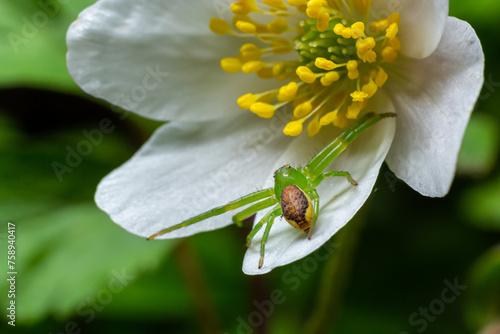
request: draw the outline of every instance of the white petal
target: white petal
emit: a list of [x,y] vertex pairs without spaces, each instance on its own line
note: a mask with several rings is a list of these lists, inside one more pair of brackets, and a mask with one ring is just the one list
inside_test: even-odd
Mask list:
[[388,0],[375,0],[371,10],[371,15],[372,19],[377,19],[386,18],[390,13],[399,12],[401,17],[401,21],[398,36],[402,43],[401,53],[406,56],[418,59],[424,58],[433,53],[439,43],[445,27],[448,14],[449,4],[449,0],[400,0],[396,1]]
[[211,1],[201,1],[195,2],[178,0],[174,1],[150,0],[140,2],[128,0],[101,0],[81,13],[77,21],[72,24],[67,35],[68,52],[67,59],[69,72],[80,87],[88,93],[125,109],[153,119],[164,120],[202,120],[213,119],[230,113],[237,109],[236,98],[249,92],[256,93],[266,89],[273,83],[259,79],[255,75],[229,74],[220,69],[220,58],[236,56],[243,41],[234,37],[214,35],[208,28],[210,18],[219,16],[217,10],[221,6]]
[[[234,118],[216,122],[175,122],[162,126],[142,148],[126,163],[104,178],[99,185],[96,194],[96,201],[99,207],[110,215],[112,220],[130,232],[142,236],[149,236],[164,228],[175,225],[186,219],[252,192],[267,179],[279,153],[284,150],[289,141],[283,140],[284,136],[274,130],[273,120],[263,120],[248,112]],[[234,213],[230,212],[161,236],[160,238],[175,238],[215,229],[231,224],[231,217]]]
[[[304,233],[291,227],[286,221],[279,218],[275,220],[266,244],[263,268],[258,269],[260,254],[260,242],[262,238],[264,228],[256,235],[244,258],[243,271],[251,275],[267,273],[276,267],[288,264],[304,257],[320,247],[351,219],[364,203],[370,194],[378,175],[379,169],[385,158],[394,136],[396,122],[392,117],[381,121],[369,129],[354,141],[331,165],[331,169],[350,172],[353,178],[358,181],[359,186],[352,186],[347,180],[337,177],[325,180],[317,189],[320,196],[320,211],[313,237],[309,241]],[[335,137],[327,135],[324,129],[319,133],[320,138],[309,138],[303,135],[284,153],[280,160],[281,165],[288,163],[298,163],[305,164],[312,153],[323,147],[322,143],[329,143]],[[374,98],[373,102],[379,111],[388,112],[395,111],[389,99],[379,92]],[[262,214],[257,216],[257,220]]]
[[398,75],[390,75],[388,86],[398,112],[395,140],[387,159],[389,166],[397,176],[423,195],[435,197],[444,196],[449,190],[455,171],[457,157],[465,129],[483,83],[484,57],[479,40],[470,25],[455,18],[449,18],[442,40],[434,54],[423,60],[401,60]]

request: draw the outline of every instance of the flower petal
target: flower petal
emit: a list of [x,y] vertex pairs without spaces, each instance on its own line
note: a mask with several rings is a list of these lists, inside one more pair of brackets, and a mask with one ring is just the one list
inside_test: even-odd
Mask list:
[[374,1],[371,11],[371,15],[372,19],[378,19],[387,17],[390,13],[399,12],[401,17],[401,21],[398,36],[402,43],[401,53],[409,57],[420,59],[427,57],[435,51],[440,41],[447,21],[449,6],[449,0],[428,0],[424,1],[404,0],[395,1],[389,0]]
[[455,171],[457,157],[465,129],[483,83],[484,57],[480,43],[472,27],[466,22],[450,17],[438,48],[432,56],[422,60],[400,59],[398,75],[391,75],[388,88],[398,110],[397,127],[394,143],[387,158],[389,166],[397,176],[423,195],[435,197],[444,196],[449,190]]
[[[198,214],[257,190],[256,186],[262,184],[275,162],[277,153],[285,149],[289,141],[281,140],[285,136],[274,131],[274,121],[261,119],[250,113],[245,113],[221,122],[173,122],[159,128],[152,137],[130,160],[107,176],[99,184],[96,195],[96,201],[99,207],[110,215],[113,221],[132,233],[146,237]],[[163,235],[158,238],[173,238],[186,236],[203,231],[211,230],[231,224],[231,217],[234,213],[230,212]]]
[[[320,196],[320,213],[311,240],[308,240],[304,233],[291,227],[286,221],[279,218],[275,220],[265,247],[265,254],[263,267],[258,269],[260,254],[260,245],[264,228],[256,235],[244,258],[243,271],[247,274],[253,275],[266,273],[277,267],[293,262],[311,253],[322,245],[350,220],[363,204],[370,194],[378,175],[380,167],[385,158],[393,139],[396,121],[391,118],[382,120],[364,133],[343,152],[332,164],[330,169],[337,170],[349,171],[354,179],[358,181],[359,185],[355,187],[344,179],[339,178],[327,179],[317,188]],[[318,134],[319,138],[298,137],[296,142],[284,153],[280,159],[281,165],[293,162],[305,164],[310,157],[311,152],[322,148],[320,143],[330,142],[335,136],[328,135],[324,129]],[[394,108],[389,99],[381,92],[373,97],[374,105],[379,112],[393,112]],[[256,223],[262,215],[257,216]]]
[[220,67],[220,58],[237,55],[241,41],[236,41],[236,37],[215,35],[208,28],[210,17],[217,17],[217,5],[209,1],[191,2],[179,0],[172,1],[150,0],[140,2],[128,0],[101,0],[81,13],[77,21],[72,24],[67,35],[68,52],[67,61],[69,72],[77,84],[88,93],[130,111],[158,120],[208,120],[232,113],[237,106],[236,98],[249,92],[259,92],[272,82],[259,79],[254,75],[232,74],[225,73]]

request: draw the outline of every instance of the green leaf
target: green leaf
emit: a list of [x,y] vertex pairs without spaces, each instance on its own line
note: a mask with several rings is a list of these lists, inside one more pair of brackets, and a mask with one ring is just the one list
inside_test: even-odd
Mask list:
[[498,14],[500,11],[500,2],[496,0],[485,0],[477,1],[472,3],[468,0],[455,0],[450,2],[450,16],[453,16],[471,21],[473,26],[481,25],[489,28],[497,22]]
[[500,319],[500,247],[496,247],[479,258],[472,267],[469,273],[469,278],[470,286],[466,293],[467,297],[466,310],[466,316],[469,324],[475,331],[484,327],[496,319]]
[[66,32],[69,26],[77,17],[79,12],[95,2],[95,0],[65,1],[47,0],[36,1],[21,0],[19,1],[2,1],[0,15],[0,51],[2,62],[0,68],[0,86],[14,86],[25,85],[56,89],[64,91],[77,90],[77,86],[70,77],[66,68],[65,56],[67,51],[65,39]]
[[[177,241],[148,242],[143,238],[130,234],[114,224],[106,214],[102,212],[91,202],[57,209],[16,220],[16,259],[18,275],[16,285],[20,287],[16,293],[16,306],[23,311],[18,313],[17,320],[20,324],[36,322],[50,315],[60,318],[68,318],[76,314],[84,316],[105,306],[114,298],[145,272],[157,269]],[[2,292],[6,283],[2,282]]]
[[482,113],[474,113],[471,117],[463,141],[458,160],[457,173],[460,174],[478,177],[483,177],[489,174],[493,168],[498,155],[499,143],[499,128],[497,120],[490,115]]
[[489,182],[466,191],[462,197],[460,207],[464,216],[470,224],[483,229],[500,230],[500,177],[496,177],[498,178]]
[[[16,224],[16,269],[18,273],[16,281],[17,290],[15,299],[18,310],[16,321],[20,324],[32,324],[50,316],[61,319],[66,319],[76,314],[88,319],[90,311],[109,301],[105,298],[117,299],[117,295],[126,290],[130,284],[145,273],[159,267],[177,241],[148,242],[143,238],[131,234],[112,222],[105,213],[100,211],[92,201],[96,185],[106,173],[133,153],[125,142],[116,134],[104,136],[98,144],[92,146],[92,152],[81,156],[81,161],[59,180],[52,166],[53,162],[66,163],[69,147],[77,151],[80,144],[89,140],[80,130],[70,131],[45,132],[41,134],[25,134],[8,118],[0,116],[0,153],[2,160],[0,167],[0,239],[2,252],[6,253],[6,222],[11,221]],[[0,282],[0,290],[5,291],[7,281]],[[1,306],[6,306],[6,295],[0,301]]]

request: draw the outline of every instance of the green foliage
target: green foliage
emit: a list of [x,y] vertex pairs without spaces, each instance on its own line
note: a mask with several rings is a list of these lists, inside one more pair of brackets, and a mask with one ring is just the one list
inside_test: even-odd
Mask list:
[[[0,29],[2,37],[0,41],[0,53],[2,61],[0,68],[0,86],[27,85],[34,87],[41,87],[67,91],[79,91],[69,75],[65,65],[65,56],[66,52],[65,35],[68,27],[77,17],[80,11],[92,4],[96,0],[61,1],[62,5],[57,1],[45,1],[22,0],[18,1],[1,1],[0,22]],[[44,8],[42,4],[51,4]]]
[[[68,174],[59,180],[52,166],[54,160],[64,164],[67,154],[66,146],[75,147],[86,138],[80,133],[56,131],[46,135],[26,136],[8,117],[0,117],[0,153],[2,160],[0,167],[0,219],[5,233],[7,220],[16,223],[16,247],[17,281],[16,302],[19,309],[17,320],[18,324],[35,323],[49,316],[66,319],[91,308],[91,300],[111,291],[126,290],[130,284],[146,272],[154,270],[161,264],[176,242],[150,243],[121,229],[104,213],[100,211],[92,201],[94,189],[100,178],[112,168],[106,161],[106,157],[124,160],[132,151],[114,137],[105,138],[99,146]],[[124,276],[134,276],[116,289],[115,279]],[[5,292],[7,281],[1,280],[0,289]],[[1,305],[6,306],[7,299],[2,298]],[[111,297],[116,298],[117,292],[112,292]],[[2,237],[2,250],[5,245]]]
[[[100,292],[104,290],[113,292],[125,288],[145,271],[155,269],[161,262],[173,243],[146,243],[143,238],[139,238],[122,230],[112,222],[106,214],[97,210],[93,203],[61,207],[47,212],[24,218],[17,223],[18,269],[20,273],[17,283],[20,287],[16,299],[20,310],[17,322],[22,323],[38,321],[50,314],[62,319],[72,316],[79,309],[91,308],[88,298],[101,298]],[[122,274],[126,277],[123,281],[115,282]]]
[[458,160],[457,173],[463,175],[479,177],[485,177],[491,172],[497,159],[499,147],[499,125],[496,119],[490,115],[483,113],[474,113],[472,115],[465,134]]
[[495,177],[497,178],[479,186],[476,186],[466,191],[463,196],[461,209],[468,222],[477,227],[484,229],[488,229],[500,231],[500,177]]
[[477,331],[494,321],[500,319],[500,247],[497,246],[479,258],[472,267],[469,276],[470,288],[468,295],[466,314],[469,325]]

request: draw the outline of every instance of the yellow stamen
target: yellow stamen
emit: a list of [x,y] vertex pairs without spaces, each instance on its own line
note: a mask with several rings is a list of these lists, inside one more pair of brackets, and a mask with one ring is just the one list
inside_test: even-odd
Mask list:
[[363,16],[367,15],[369,9],[372,3],[372,0],[355,0],[354,2],[357,10],[360,15]]
[[268,119],[273,117],[275,112],[275,106],[267,103],[259,102],[255,102],[257,103],[252,104],[250,110],[254,113],[263,118],[264,118]]
[[271,7],[279,8],[283,6],[284,5],[282,0],[262,0],[263,2],[264,3]]
[[248,93],[238,98],[237,103],[241,109],[248,110],[250,110],[251,106],[258,101],[258,96],[250,93]]
[[321,77],[320,81],[323,86],[328,86],[337,81],[340,79],[340,74],[336,71],[332,71],[330,72],[329,72],[322,77]]
[[396,23],[398,27],[400,24],[400,15],[397,11],[396,13],[392,13],[388,16],[387,21],[389,27],[392,23]]
[[394,48],[390,46],[386,46],[382,49],[381,54],[382,58],[390,64],[396,60],[398,55]]
[[377,56],[377,55],[373,50],[369,50],[368,52],[361,56],[358,54],[363,61],[364,62],[372,63],[376,60]]
[[249,34],[255,34],[257,30],[257,26],[252,23],[239,20],[241,21],[237,21],[235,25],[237,29],[238,29],[243,32]]
[[376,92],[378,88],[378,87],[374,81],[372,80],[370,80],[370,82],[362,86],[362,92],[366,93],[367,95],[367,99],[371,98]]
[[329,112],[323,116],[322,116],[320,120],[320,124],[321,126],[325,126],[334,122],[334,121],[337,117],[337,115],[338,111],[336,110]]
[[391,46],[396,50],[400,50],[402,45],[401,44],[401,43],[397,36],[393,37],[395,38],[390,39],[389,44]]
[[285,68],[285,62],[277,62],[273,67],[272,73],[273,71],[273,76],[276,77],[280,76],[283,72]]
[[304,102],[297,105],[294,110],[293,113],[294,117],[298,118],[302,118],[308,115],[312,110],[312,103],[308,100]]
[[318,31],[323,32],[327,30],[328,30],[329,26],[330,15],[325,11],[324,11],[320,13],[317,19],[317,27]]
[[334,69],[336,66],[334,62],[321,57],[317,57],[315,60],[315,66],[321,69],[329,71]]
[[281,34],[286,31],[288,30],[288,24],[286,20],[284,19],[275,19],[268,23],[267,26],[270,32],[274,34]]
[[307,127],[307,131],[309,136],[312,137],[314,136],[320,131],[321,125],[318,117],[314,117],[309,123]]
[[366,97],[367,99],[368,95],[368,94],[362,91],[355,91],[350,94],[351,98],[352,96],[352,101],[355,102],[363,102]]
[[316,79],[316,75],[307,67],[303,66],[299,66],[296,71],[296,73],[302,81],[306,82],[307,83],[313,83]]
[[398,25],[395,23],[391,23],[386,32],[386,37],[391,40],[396,37],[396,36],[398,32]]
[[310,0],[307,4],[307,8],[306,13],[310,18],[318,18],[322,10],[322,0]]
[[277,100],[280,102],[291,101],[296,97],[297,89],[298,91],[298,86],[296,82],[290,82],[290,83],[286,85],[281,87],[277,96]]
[[240,49],[240,54],[243,60],[245,61],[256,60],[260,59],[261,55],[261,52],[258,46],[252,43],[245,43]]
[[354,102],[348,106],[347,109],[346,118],[351,119],[357,119],[358,116],[361,110],[361,107],[362,103],[358,102]]
[[259,78],[264,79],[270,79],[274,78],[272,70],[274,69],[271,67],[264,67],[258,71],[257,74]]
[[217,18],[212,18],[209,23],[209,27],[212,32],[219,35],[231,34],[232,32],[228,22],[225,21]]
[[245,3],[239,2],[238,2],[231,3],[230,8],[230,10],[236,15],[245,15],[249,14],[252,10],[252,7],[249,5]]
[[299,6],[304,5],[309,1],[307,0],[287,0],[287,3],[292,6]]
[[352,38],[357,39],[362,37],[364,33],[365,27],[364,23],[362,22],[357,22],[351,25],[352,34]]
[[261,61],[250,61],[243,64],[243,65],[241,69],[243,73],[247,74],[252,73],[258,72],[259,71],[264,67],[264,63]]
[[288,40],[280,38],[275,38],[270,42],[270,46],[272,49],[273,53],[277,54],[281,54],[286,53],[293,51],[293,48]]
[[376,43],[373,37],[367,37],[369,38],[362,39],[358,39],[356,42],[356,48],[359,54],[364,54],[366,53],[376,46]]
[[[370,13],[373,0],[282,0],[236,0],[229,6],[234,15],[231,21],[232,25],[218,19],[211,19],[210,29],[218,34],[232,34],[236,37],[253,38],[253,42],[242,45],[237,56],[221,59],[221,67],[228,73],[255,73],[260,78],[266,79],[287,80],[287,83],[273,89],[255,94],[249,93],[239,97],[237,102],[241,109],[248,109],[262,118],[272,118],[277,110],[287,104],[294,107],[292,118],[283,131],[286,135],[295,136],[303,132],[305,126],[310,137],[316,135],[322,127],[331,124],[344,129],[353,120],[359,118],[368,103],[389,78],[384,69],[397,59],[401,44],[398,36],[400,17],[398,13],[391,14],[381,20],[371,21],[378,13]],[[283,57],[283,62],[273,55],[292,52],[297,57]],[[257,18],[262,15],[270,17],[263,22]],[[289,11],[289,6],[296,6]]]
[[303,125],[301,121],[290,121],[285,127],[283,131],[284,134],[290,136],[297,136],[301,133],[303,129]]
[[386,72],[385,72],[383,68],[380,68],[375,78],[375,82],[378,87],[382,87],[385,83],[388,78],[388,76]]
[[230,57],[229,58],[225,58],[221,59],[220,63],[221,67],[225,72],[233,74],[237,73],[241,70],[243,65],[238,58]]
[[337,113],[337,116],[333,122],[334,126],[335,126],[342,129],[343,128],[344,128],[348,125],[349,121],[343,113]]
[[345,27],[343,24],[339,23],[337,24],[336,24],[333,30],[335,34],[339,35],[345,38],[351,38],[352,34],[352,29],[348,27]]
[[357,68],[358,66],[358,62],[354,60],[350,60],[349,62],[348,60],[346,67],[348,71],[348,77],[352,80],[357,79],[359,76],[359,72]]

